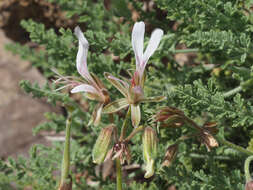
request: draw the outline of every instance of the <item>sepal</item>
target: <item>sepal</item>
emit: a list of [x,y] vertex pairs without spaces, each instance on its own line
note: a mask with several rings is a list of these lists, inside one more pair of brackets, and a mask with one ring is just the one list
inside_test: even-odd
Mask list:
[[127,99],[125,98],[121,98],[123,99],[119,99],[106,105],[103,110],[103,113],[109,114],[114,113],[122,109],[127,107],[129,105]]

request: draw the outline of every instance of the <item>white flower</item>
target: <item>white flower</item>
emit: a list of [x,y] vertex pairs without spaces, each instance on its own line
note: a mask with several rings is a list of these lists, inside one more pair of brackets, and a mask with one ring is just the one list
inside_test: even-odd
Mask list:
[[140,103],[149,102],[158,102],[163,100],[166,98],[163,96],[145,98],[143,90],[144,78],[143,74],[148,60],[157,48],[163,35],[163,31],[160,29],[155,29],[152,34],[148,46],[143,54],[144,39],[145,25],[143,22],[136,22],[133,28],[132,35],[132,44],[135,55],[136,61],[136,70],[133,75],[130,81],[124,81],[113,76],[109,73],[104,74],[107,80],[119,90],[123,94],[124,98],[117,100],[113,102],[104,107],[103,113],[113,113],[118,111],[129,106],[131,110],[131,117],[133,127],[138,127],[141,119]]
[[149,59],[158,47],[158,46],[163,35],[163,30],[159,29],[156,29],[152,32],[150,40],[146,49],[144,53],[143,54],[144,44],[144,40],[145,26],[144,22],[136,22],[134,26],[132,32],[132,44],[135,55],[136,61],[136,71],[138,74],[138,75],[140,81],[140,85],[143,81],[143,74],[147,63]]
[[92,115],[92,119],[90,123],[93,121],[94,125],[98,125],[99,122],[101,117],[102,110],[104,105],[108,103],[110,100],[108,92],[101,81],[99,79],[95,74],[91,73],[89,73],[87,65],[87,57],[89,45],[87,40],[84,36],[83,33],[79,27],[77,26],[75,29],[75,35],[77,36],[79,43],[78,51],[76,59],[76,66],[78,73],[86,80],[83,82],[81,82],[74,77],[66,77],[62,76],[56,72],[59,77],[60,78],[54,82],[64,84],[66,85],[62,87],[57,90],[70,86],[74,88],[71,91],[71,93],[85,92],[85,94],[88,99],[95,100],[99,102],[97,106],[95,108]]

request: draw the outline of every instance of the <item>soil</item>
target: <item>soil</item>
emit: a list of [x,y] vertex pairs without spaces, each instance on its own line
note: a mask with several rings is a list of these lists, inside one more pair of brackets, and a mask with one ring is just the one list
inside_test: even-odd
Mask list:
[[0,148],[0,158],[5,158],[9,156],[15,156],[19,154],[27,155],[27,153],[32,144],[38,143],[43,144],[51,144],[42,136],[32,136],[32,128],[45,121],[44,114],[45,112],[54,111],[59,112],[60,109],[53,107],[46,102],[46,100],[34,99],[22,91],[19,86],[19,81],[24,79],[34,82],[38,82],[41,86],[47,81],[37,69],[33,68],[29,62],[21,60],[18,56],[15,56],[5,50],[4,47],[7,43],[19,42],[23,44],[29,42],[29,36],[21,27],[19,23],[23,19],[27,19],[31,18],[38,22],[44,23],[46,27],[52,27],[56,29],[62,27],[73,28],[75,21],[66,19],[58,6],[49,3],[43,0],[0,0],[0,82]]

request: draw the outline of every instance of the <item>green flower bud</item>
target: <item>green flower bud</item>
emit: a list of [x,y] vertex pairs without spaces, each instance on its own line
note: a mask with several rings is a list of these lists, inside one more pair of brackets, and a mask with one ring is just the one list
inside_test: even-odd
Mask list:
[[115,126],[112,124],[108,126],[107,127],[102,129],[97,140],[96,141],[95,145],[93,149],[92,156],[93,158],[93,162],[97,164],[101,164],[104,160],[109,148],[111,142],[112,136]]
[[153,176],[154,172],[154,163],[157,152],[157,136],[155,130],[150,127],[146,127],[144,131],[142,139],[143,143],[143,157],[146,164],[146,172],[144,177],[147,178]]

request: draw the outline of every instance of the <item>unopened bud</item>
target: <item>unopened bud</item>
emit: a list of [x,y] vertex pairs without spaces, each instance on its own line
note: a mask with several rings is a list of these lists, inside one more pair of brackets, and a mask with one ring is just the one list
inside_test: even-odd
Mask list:
[[111,142],[112,136],[115,127],[114,125],[110,125],[105,128],[102,129],[97,140],[96,141],[95,145],[93,149],[92,155],[93,159],[93,162],[97,164],[101,164],[104,160]]
[[165,166],[170,167],[177,154],[178,148],[178,144],[174,144],[168,147],[166,152],[165,155],[164,160],[162,164],[162,166]]
[[209,123],[205,123],[203,126],[204,129],[208,131],[212,134],[217,134],[219,131],[217,127],[217,123],[215,122],[207,122]]
[[162,127],[163,126],[167,126],[172,124],[173,123],[178,123],[177,126],[181,126],[183,123],[184,113],[180,110],[176,108],[170,107],[165,107],[163,108],[157,112],[153,119],[154,122],[161,122]]
[[146,172],[144,177],[147,178],[153,176],[154,172],[154,162],[157,152],[157,136],[155,130],[150,127],[146,127],[144,131],[142,139],[143,143],[143,157],[146,164]]
[[253,180],[251,180],[247,182],[245,186],[245,190],[253,190]]

